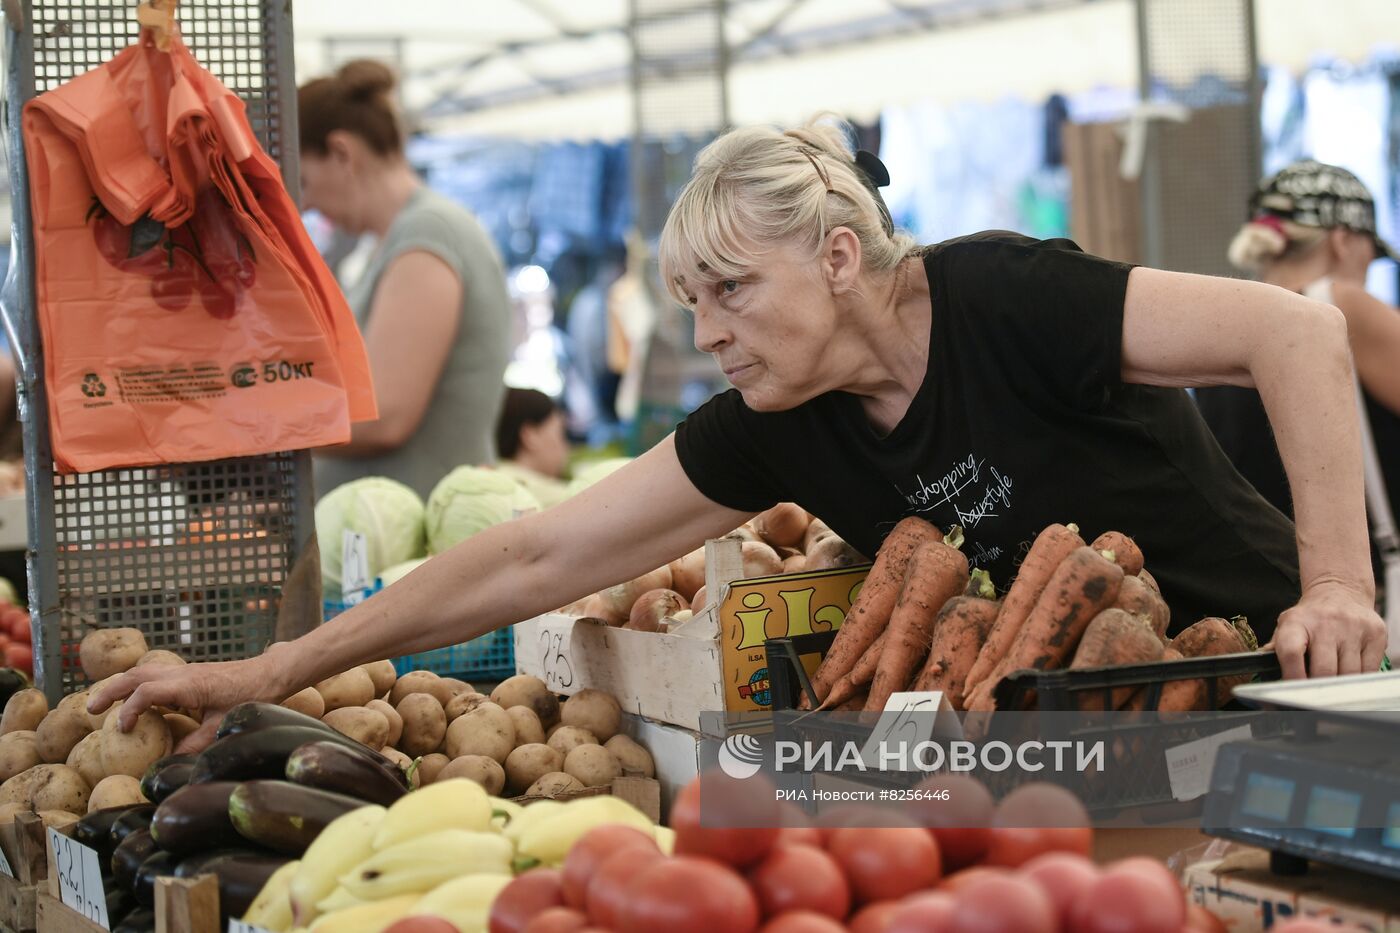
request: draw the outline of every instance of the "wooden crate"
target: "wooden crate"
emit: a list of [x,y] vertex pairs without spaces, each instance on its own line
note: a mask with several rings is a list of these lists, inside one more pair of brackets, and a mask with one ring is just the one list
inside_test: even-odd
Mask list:
[[34,813],[21,813],[12,823],[0,826],[0,845],[7,861],[14,873],[13,877],[0,874],[0,926],[15,933],[27,933],[36,929],[36,889],[44,883],[47,875],[47,864],[43,824]]
[[[156,933],[221,933],[217,880],[211,875],[195,879],[157,878],[155,897]],[[32,928],[42,933],[104,933],[104,928],[63,904],[59,890],[58,873],[52,848],[41,828],[45,856],[47,882],[38,886],[34,897],[35,917]],[[61,833],[71,836],[70,828],[65,828]]]
[[632,805],[654,822],[661,823],[661,783],[655,779],[639,775],[628,774],[615,779],[609,785],[568,792],[553,797],[535,796],[521,796],[510,798],[513,802],[524,805],[543,800],[562,802],[588,797],[610,795],[617,797]]

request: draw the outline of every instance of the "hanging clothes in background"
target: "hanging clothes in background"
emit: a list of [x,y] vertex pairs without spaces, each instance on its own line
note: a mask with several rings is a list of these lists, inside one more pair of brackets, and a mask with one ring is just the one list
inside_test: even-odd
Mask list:
[[1067,99],[1057,95],[1044,104],[1008,99],[992,103],[970,102],[951,105],[931,102],[886,109],[881,117],[880,156],[890,170],[892,183],[883,191],[897,224],[910,230],[920,242],[931,243],[982,230],[1007,228],[1043,239],[1068,235],[1068,177],[1059,148],[1059,129],[1070,110]]

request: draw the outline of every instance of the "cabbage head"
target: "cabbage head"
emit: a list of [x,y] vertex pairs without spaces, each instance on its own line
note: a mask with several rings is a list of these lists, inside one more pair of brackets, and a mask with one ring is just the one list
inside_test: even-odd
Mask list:
[[347,530],[363,534],[366,539],[369,572],[372,579],[393,566],[425,555],[424,506],[417,494],[406,485],[385,477],[364,477],[339,486],[322,497],[315,507],[315,520],[321,556],[323,588],[328,598],[337,599],[341,591],[343,534]]
[[427,502],[425,521],[429,554],[438,554],[479,532],[530,511],[538,511],[540,507],[534,496],[512,477],[498,471],[472,466],[463,466],[455,469],[442,479],[434,489]]
[[631,462],[633,458],[627,457],[617,457],[598,460],[584,464],[575,470],[574,476],[567,488],[567,494],[571,496],[575,495]]
[[378,575],[385,588],[402,579],[427,562],[428,558],[424,557],[401,563],[386,569]]

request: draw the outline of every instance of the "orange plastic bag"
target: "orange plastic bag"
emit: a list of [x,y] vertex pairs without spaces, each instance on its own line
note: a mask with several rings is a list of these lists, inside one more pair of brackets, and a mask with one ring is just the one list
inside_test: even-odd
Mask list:
[[56,466],[63,472],[214,459],[345,443],[352,423],[377,417],[368,362],[357,327],[336,283],[311,242],[273,162],[256,142],[241,101],[198,64],[177,37],[163,53],[144,34],[141,42],[118,53],[111,61],[29,102],[22,117],[34,220],[38,307]]

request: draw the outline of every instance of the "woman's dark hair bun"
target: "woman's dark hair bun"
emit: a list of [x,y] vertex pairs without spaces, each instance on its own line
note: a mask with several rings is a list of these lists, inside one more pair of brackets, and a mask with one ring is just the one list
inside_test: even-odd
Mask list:
[[396,84],[396,77],[392,69],[381,62],[368,59],[358,59],[346,63],[337,71],[337,78],[351,97],[360,100],[370,100],[391,93]]

